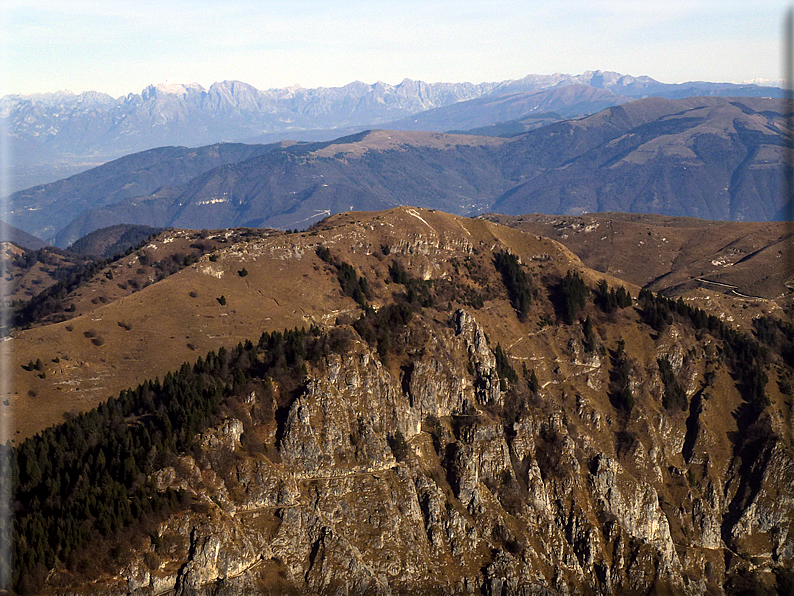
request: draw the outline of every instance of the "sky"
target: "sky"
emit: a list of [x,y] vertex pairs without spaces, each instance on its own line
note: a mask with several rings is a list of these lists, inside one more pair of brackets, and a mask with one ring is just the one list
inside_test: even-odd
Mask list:
[[781,78],[781,24],[789,4],[780,0],[665,0],[572,0],[551,2],[544,0],[247,0],[4,0],[1,12],[0,94],[98,90],[118,97],[166,80],[195,81],[206,87],[219,80],[241,80],[263,90],[299,84],[304,87],[338,87],[354,81],[398,83],[405,78],[430,82],[480,82],[522,78],[528,74],[577,73],[596,69],[646,76],[669,83],[697,80],[732,82]]

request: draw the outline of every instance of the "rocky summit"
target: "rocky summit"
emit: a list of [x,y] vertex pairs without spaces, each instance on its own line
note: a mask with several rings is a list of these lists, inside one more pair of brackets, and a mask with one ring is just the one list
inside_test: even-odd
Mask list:
[[[392,594],[550,595],[555,594],[736,594],[756,590],[783,593],[792,585],[794,501],[790,329],[782,319],[761,316],[747,334],[683,300],[665,298],[586,267],[556,241],[488,222],[408,207],[387,212],[333,216],[305,232],[241,238],[132,296],[158,304],[157,292],[168,292],[180,302],[199,277],[214,285],[211,295],[225,322],[251,315],[249,341],[226,336],[225,346],[166,374],[150,362],[138,387],[124,390],[97,409],[70,414],[66,423],[41,432],[15,448],[18,532],[51,537],[48,552],[36,553],[35,540],[18,541],[17,560],[31,564],[16,578],[18,590],[51,594]],[[141,333],[138,318],[119,331],[120,304],[110,303],[63,323],[21,331],[13,340],[24,350],[39,350],[48,379],[58,378],[49,363],[60,356],[33,340],[49,327],[65,337],[89,318],[99,334]],[[89,340],[71,345],[69,358],[97,362],[86,378],[111,365],[112,352]],[[278,287],[293,287],[293,318],[270,320],[266,297]],[[246,291],[263,296],[261,311],[233,312]],[[214,334],[212,318],[202,314],[203,333]],[[313,271],[315,283],[300,285],[304,269]],[[159,351],[168,351],[169,338],[160,336]]]

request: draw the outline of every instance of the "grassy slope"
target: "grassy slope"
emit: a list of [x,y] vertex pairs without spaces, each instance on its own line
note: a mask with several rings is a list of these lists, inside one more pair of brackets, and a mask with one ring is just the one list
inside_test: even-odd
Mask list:
[[[589,303],[582,315],[590,314],[608,360],[623,339],[639,384],[634,389],[637,406],[629,416],[612,408],[607,393],[609,366],[595,363],[582,349],[582,325],[543,324],[557,318],[548,294],[568,269],[577,269],[591,286],[604,276],[585,267],[569,250],[552,240],[482,220],[469,220],[426,210],[402,208],[388,212],[343,214],[330,219],[311,232],[249,239],[220,248],[215,263],[205,256],[198,263],[139,292],[113,301],[69,322],[24,331],[13,341],[17,350],[15,393],[7,409],[16,412],[18,436],[28,436],[73,409],[87,409],[141,379],[160,375],[221,345],[233,345],[245,338],[255,339],[263,331],[356,318],[361,311],[352,300],[341,296],[335,271],[318,259],[314,249],[321,244],[368,279],[372,304],[378,307],[406,288],[387,282],[389,265],[398,261],[413,277],[445,280],[493,292],[481,309],[468,308],[486,331],[492,346],[503,345],[514,368],[520,372],[522,363],[535,370],[542,390],[534,409],[564,412],[570,426],[591,437],[577,446],[585,452],[593,446],[617,458],[634,478],[652,478],[658,465],[657,456],[643,450],[650,445],[659,445],[666,470],[663,507],[670,523],[673,540],[685,551],[687,523],[673,504],[693,499],[693,481],[671,471],[687,470],[704,483],[711,476],[725,477],[732,460],[737,427],[733,414],[742,402],[728,367],[706,349],[714,340],[678,322],[659,333],[650,331],[633,307],[606,316]],[[709,366],[716,371],[710,390],[715,399],[704,399],[695,457],[687,463],[681,451],[689,411],[666,411],[661,404],[661,387],[656,374],[657,358],[686,359],[679,377],[688,395],[704,385]],[[492,253],[505,247],[518,255],[539,291],[525,323],[516,317],[492,262]],[[447,325],[450,314],[441,302],[439,310],[427,309],[415,324],[409,359],[434,353],[434,332]],[[768,410],[782,439],[790,441],[791,410],[772,378],[766,389],[773,404]],[[46,379],[20,367],[37,354],[45,363]],[[621,432],[639,443],[625,449],[615,442]],[[392,358],[388,365],[394,378],[400,378],[401,358]],[[105,342],[97,347],[83,333],[93,329]],[[38,394],[34,398],[23,394],[26,383]],[[224,307],[216,300],[221,294],[228,300]],[[117,325],[122,319],[131,329]],[[621,283],[607,275],[610,284]]]
[[16,300],[28,301],[36,294],[57,283],[56,270],[60,269],[77,267],[92,260],[89,258],[52,248],[43,248],[40,254],[43,260],[38,260],[29,267],[22,267],[15,264],[15,258],[23,258],[26,253],[31,254],[35,251],[17,246],[8,242],[2,242],[0,246],[0,261],[2,265],[2,273],[5,279],[2,299],[9,302]]
[[[705,220],[647,215],[606,213],[578,216],[559,216],[536,214],[520,216],[488,215],[487,219],[518,229],[550,237],[562,243],[579,256],[588,267],[608,273],[642,287],[674,296],[685,296],[707,311],[728,313],[739,323],[746,324],[749,319],[790,303],[790,291],[786,284],[794,280],[794,262],[791,258],[791,240],[794,229],[786,222],[714,222]],[[723,297],[740,298],[736,293],[754,298],[727,300]],[[718,283],[698,282],[698,278]]]
[[[459,268],[467,256],[480,264],[484,285],[502,289],[501,281],[490,263],[491,253],[501,246],[514,251],[538,280],[547,280],[578,268],[591,286],[604,275],[584,267],[575,255],[555,241],[482,220],[472,220],[424,210],[401,208],[387,212],[342,214],[329,219],[312,232],[258,238],[258,231],[245,241],[219,244],[215,263],[206,255],[197,263],[136,293],[122,292],[113,284],[127,271],[136,271],[134,263],[120,263],[113,283],[101,280],[78,291],[78,317],[68,321],[17,333],[13,341],[11,394],[2,397],[11,405],[2,407],[2,414],[10,418],[15,439],[26,437],[59,420],[68,412],[84,411],[142,379],[160,376],[207,351],[257,337],[261,332],[333,322],[341,315],[359,312],[353,300],[342,296],[335,273],[327,269],[313,251],[322,243],[368,278],[376,306],[389,299],[394,288],[387,285],[389,259],[383,256],[381,247],[387,244],[402,254],[401,259],[415,276],[435,279],[456,277],[451,258],[457,259]],[[508,347],[517,361],[535,362],[544,381],[550,381],[557,350],[543,337],[529,341],[526,326],[509,315],[512,310],[504,297],[489,301],[476,313],[494,341]],[[162,235],[158,250],[165,251],[192,240],[172,231],[173,241]],[[40,358],[45,366],[45,379],[35,371],[24,371],[21,366]],[[536,305],[533,319],[555,316],[547,302],[544,312]],[[97,346],[87,334],[101,337],[103,345]],[[102,296],[107,303],[93,303],[91,297]],[[216,299],[224,295],[228,303],[222,307]],[[243,278],[237,273],[244,267],[249,273]],[[610,284],[622,283],[607,274]],[[452,297],[452,307],[461,304]]]

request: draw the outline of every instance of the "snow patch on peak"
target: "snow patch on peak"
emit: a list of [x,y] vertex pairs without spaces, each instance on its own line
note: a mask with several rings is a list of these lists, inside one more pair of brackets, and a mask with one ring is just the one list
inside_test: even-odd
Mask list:
[[742,81],[735,84],[750,85],[755,85],[767,87],[777,87],[784,88],[786,83],[785,79],[773,79],[756,77],[752,79]]
[[71,90],[60,90],[55,92],[26,94],[12,96],[23,100],[27,100],[33,102],[39,102],[47,104],[52,104],[64,100],[74,99],[76,96]]
[[204,91],[204,89],[200,84],[193,82],[184,82],[172,79],[166,79],[165,81],[152,86],[152,88],[163,94],[173,94],[182,95],[186,93],[190,90],[200,91]]

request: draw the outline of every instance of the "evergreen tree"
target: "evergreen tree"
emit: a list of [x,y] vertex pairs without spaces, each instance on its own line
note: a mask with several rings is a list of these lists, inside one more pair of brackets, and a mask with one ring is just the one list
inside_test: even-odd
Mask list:
[[534,291],[531,284],[530,279],[519,263],[518,257],[505,251],[499,251],[494,256],[494,264],[497,270],[500,272],[512,306],[517,312],[520,320],[525,320],[528,314],[531,304]]
[[571,271],[569,270],[559,285],[560,303],[564,321],[568,324],[572,324],[578,314],[584,307],[589,294],[589,290],[578,272]]

